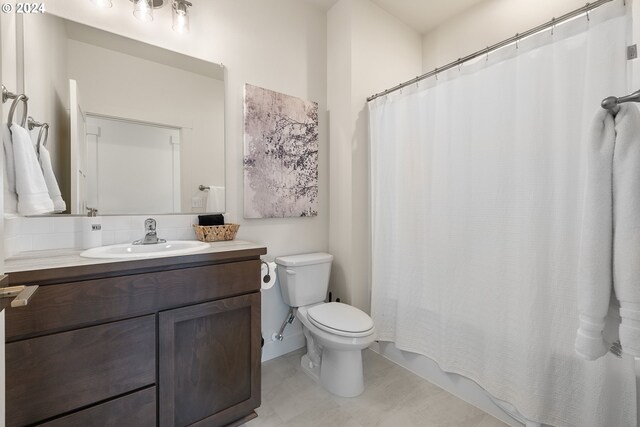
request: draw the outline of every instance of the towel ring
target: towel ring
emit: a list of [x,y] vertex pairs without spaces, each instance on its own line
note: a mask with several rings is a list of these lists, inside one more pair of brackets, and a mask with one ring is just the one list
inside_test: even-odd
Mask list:
[[24,126],[26,122],[28,113],[28,98],[25,94],[20,94],[14,99],[10,108],[8,116],[8,120],[7,125],[8,123],[9,128],[13,122],[13,118],[18,104],[21,100],[24,104],[24,112],[22,118],[20,122],[20,126]]
[[36,121],[32,116],[28,116],[27,121],[27,128],[28,130],[32,130],[36,127],[42,127],[46,124],[45,123],[41,123]]
[[[36,150],[39,155],[40,152],[40,148],[42,147],[46,147],[49,131],[49,125],[48,123],[44,123],[41,127],[40,131],[39,132],[37,142],[37,146]],[[44,134],[44,139],[42,139],[43,137],[43,132]]]
[[[49,128],[49,123],[41,123],[36,121],[32,116],[28,116],[27,123],[27,127],[30,131],[37,127],[41,128],[39,132],[37,141],[36,146],[36,151],[39,155],[41,146],[46,146],[48,138]],[[44,139],[42,138],[44,134]]]

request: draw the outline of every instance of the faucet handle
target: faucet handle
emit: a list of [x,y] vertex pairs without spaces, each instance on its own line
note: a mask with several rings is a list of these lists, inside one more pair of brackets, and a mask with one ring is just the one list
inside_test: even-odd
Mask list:
[[156,230],[156,220],[152,218],[147,218],[149,219],[146,219],[144,224],[146,232],[155,232]]

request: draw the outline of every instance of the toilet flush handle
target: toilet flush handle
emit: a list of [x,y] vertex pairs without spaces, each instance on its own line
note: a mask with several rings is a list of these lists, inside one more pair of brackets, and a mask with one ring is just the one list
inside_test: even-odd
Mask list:
[[293,270],[291,270],[287,269],[286,272],[289,275],[296,275],[296,272]]

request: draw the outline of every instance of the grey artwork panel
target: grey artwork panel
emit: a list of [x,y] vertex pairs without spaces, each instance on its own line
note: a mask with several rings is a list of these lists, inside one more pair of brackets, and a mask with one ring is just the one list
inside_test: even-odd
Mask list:
[[271,218],[316,216],[318,209],[318,109],[317,103],[251,85],[245,84],[244,133],[244,218]]

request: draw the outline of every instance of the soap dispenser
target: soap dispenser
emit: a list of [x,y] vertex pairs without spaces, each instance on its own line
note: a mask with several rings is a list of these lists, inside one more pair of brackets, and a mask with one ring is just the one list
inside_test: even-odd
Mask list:
[[97,209],[87,207],[87,217],[83,217],[82,239],[83,237],[83,249],[87,249],[102,246],[102,236],[101,217],[97,217]]

